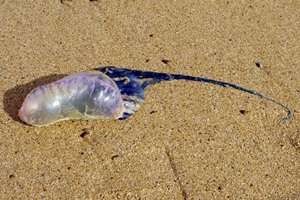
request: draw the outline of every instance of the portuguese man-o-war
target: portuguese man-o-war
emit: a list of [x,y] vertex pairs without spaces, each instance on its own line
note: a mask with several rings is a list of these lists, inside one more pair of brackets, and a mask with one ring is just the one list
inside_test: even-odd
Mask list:
[[122,68],[118,68],[111,66],[101,68],[97,68],[89,71],[72,74],[52,83],[38,87],[31,91],[26,97],[18,113],[21,120],[28,124],[35,126],[46,126],[62,120],[75,119],[126,119],[139,109],[145,98],[144,94],[146,89],[151,85],[159,83],[163,81],[180,80],[203,82],[231,88],[254,95],[278,105],[287,111],[287,116],[281,120],[290,120],[292,115],[292,111],[281,103],[270,98],[264,95],[248,89],[229,83],[206,78],[189,76],[178,74],[171,74],[147,71],[134,70]]

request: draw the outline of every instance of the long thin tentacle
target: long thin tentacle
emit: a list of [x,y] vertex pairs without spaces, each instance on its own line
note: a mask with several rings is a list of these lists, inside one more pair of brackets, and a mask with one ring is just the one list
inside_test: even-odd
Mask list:
[[274,100],[264,95],[253,90],[247,89],[243,87],[233,84],[221,81],[219,81],[207,78],[197,77],[185,75],[177,74],[171,74],[155,72],[135,70],[128,69],[122,68],[117,68],[110,66],[108,67],[96,69],[105,73],[112,78],[129,77],[134,77],[138,79],[141,85],[142,90],[143,90],[154,84],[164,81],[177,80],[186,80],[191,81],[204,82],[213,84],[225,87],[229,87],[238,90],[257,96],[263,99],[265,99],[278,105],[285,109],[287,113],[287,117],[283,118],[282,120],[286,121],[291,119],[292,115],[292,113],[291,109],[277,101]]

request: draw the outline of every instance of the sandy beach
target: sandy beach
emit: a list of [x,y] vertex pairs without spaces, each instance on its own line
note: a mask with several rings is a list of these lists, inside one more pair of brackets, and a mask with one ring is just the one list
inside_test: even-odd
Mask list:
[[[179,1],[114,1],[88,0],[16,1],[0,0],[0,70],[0,96],[2,100],[0,106],[0,199],[300,199],[300,115],[300,53],[300,19],[299,15],[300,5],[299,1],[195,1],[191,0]],[[27,94],[38,86],[53,82],[69,74],[109,65],[131,69],[171,73],[210,78],[235,84],[258,92],[278,101],[292,110],[292,120],[282,121],[287,112],[281,107],[264,99],[233,89],[205,83],[185,81],[172,81],[156,84],[146,91],[144,104],[135,114],[126,120],[70,120],[43,127],[29,126],[20,120],[17,114]]]

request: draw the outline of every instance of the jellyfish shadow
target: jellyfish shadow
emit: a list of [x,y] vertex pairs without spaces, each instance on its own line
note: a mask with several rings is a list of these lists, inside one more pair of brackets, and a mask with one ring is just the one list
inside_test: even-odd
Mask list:
[[54,74],[52,75],[44,76],[40,78],[34,80],[28,83],[16,86],[4,92],[3,102],[4,108],[4,110],[13,120],[18,122],[23,123],[19,118],[18,115],[18,111],[22,105],[23,102],[27,94],[34,89],[39,86],[51,83],[52,82],[56,81],[66,76],[66,74]]

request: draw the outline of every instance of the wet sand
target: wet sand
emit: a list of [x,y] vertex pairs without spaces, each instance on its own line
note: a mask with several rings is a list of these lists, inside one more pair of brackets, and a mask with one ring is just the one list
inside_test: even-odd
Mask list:
[[[245,1],[239,3],[232,1],[156,1],[118,1],[58,0],[45,2],[0,0],[1,43],[0,106],[0,199],[183,199],[298,199],[300,194],[299,171],[300,134],[299,127],[300,94],[299,15],[300,4],[296,1],[259,2]],[[17,117],[17,113],[27,93],[36,87],[54,81],[67,74],[108,65],[133,69],[182,74],[211,78],[236,84],[254,90],[280,102],[293,110],[293,118],[289,121],[281,121],[286,115],[285,110],[275,104],[243,92],[210,84],[184,81],[174,81],[158,84],[147,90],[145,103],[133,116],[124,121],[107,121],[103,120],[81,121],[72,120],[57,123],[47,127],[34,127],[23,124]]]

